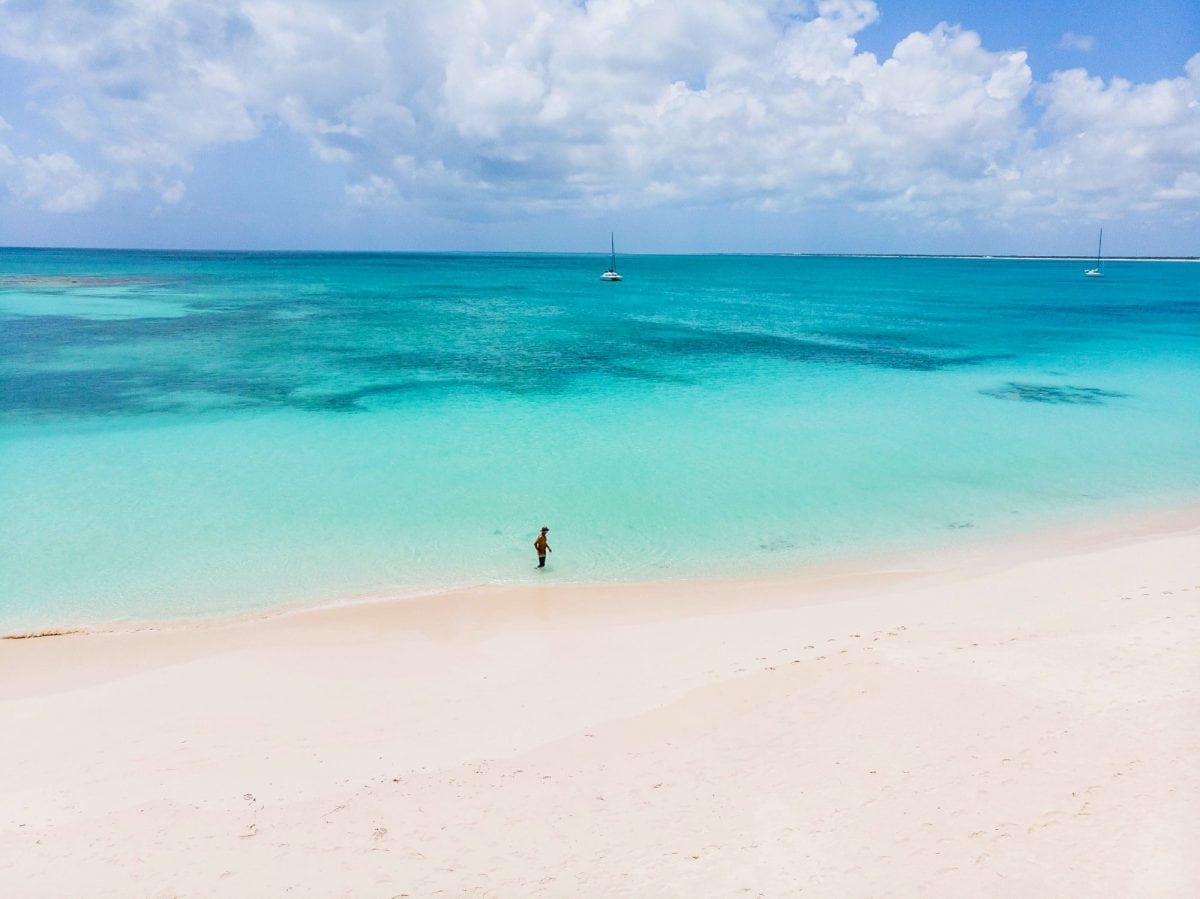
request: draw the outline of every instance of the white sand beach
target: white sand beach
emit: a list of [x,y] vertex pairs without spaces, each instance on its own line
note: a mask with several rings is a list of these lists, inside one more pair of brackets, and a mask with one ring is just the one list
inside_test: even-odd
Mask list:
[[156,627],[0,641],[0,896],[602,896],[1196,896],[1200,884],[1200,510],[1193,508],[843,572],[817,572],[758,581],[579,587],[493,588],[412,601],[382,602],[215,624]]

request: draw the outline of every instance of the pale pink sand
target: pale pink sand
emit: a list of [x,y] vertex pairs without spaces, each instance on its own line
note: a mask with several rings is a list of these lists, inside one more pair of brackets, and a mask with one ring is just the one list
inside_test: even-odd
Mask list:
[[414,602],[381,603],[228,624],[0,641],[0,896],[488,895],[493,896],[1196,896],[1200,884],[1200,513],[1188,510],[1152,523],[979,548],[896,572],[837,577],[814,574],[759,582],[484,590]]

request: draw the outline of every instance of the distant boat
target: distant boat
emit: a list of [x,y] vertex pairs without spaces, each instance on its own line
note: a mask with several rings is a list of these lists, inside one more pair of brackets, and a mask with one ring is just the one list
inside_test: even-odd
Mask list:
[[1101,227],[1100,232],[1095,267],[1084,271],[1085,276],[1092,277],[1103,277],[1103,273],[1101,269],[1101,253],[1103,233],[1103,229]]
[[622,280],[622,276],[616,271],[615,262],[615,246],[613,234],[610,231],[610,267],[600,276],[601,280],[614,282]]

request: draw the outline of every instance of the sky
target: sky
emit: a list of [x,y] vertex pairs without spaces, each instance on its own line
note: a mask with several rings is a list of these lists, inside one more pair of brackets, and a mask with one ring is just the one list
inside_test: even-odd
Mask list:
[[1027,4],[996,0],[147,0],[0,0],[0,245],[223,249],[604,252],[614,231],[619,253],[765,252],[1089,255],[1103,226],[1106,255],[1200,255],[1200,0],[1044,0]]

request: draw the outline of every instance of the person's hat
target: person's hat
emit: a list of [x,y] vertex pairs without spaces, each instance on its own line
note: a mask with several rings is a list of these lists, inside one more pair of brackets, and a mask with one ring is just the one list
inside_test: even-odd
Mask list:
[[548,532],[548,527],[542,527],[541,530],[543,532]]

